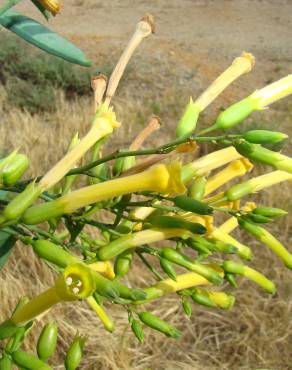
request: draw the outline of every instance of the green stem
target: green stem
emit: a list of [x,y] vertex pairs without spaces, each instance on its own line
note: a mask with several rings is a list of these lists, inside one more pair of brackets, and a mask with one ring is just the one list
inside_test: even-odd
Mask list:
[[209,141],[218,142],[223,140],[227,140],[239,135],[228,135],[209,137],[199,137],[194,135],[189,137],[179,139],[161,146],[157,148],[152,148],[134,151],[128,151],[120,150],[116,151],[97,160],[84,166],[73,169],[66,174],[66,176],[76,174],[83,174],[90,170],[90,169],[108,161],[115,160],[119,158],[135,156],[141,156],[157,154],[166,154],[176,149],[177,146],[181,144],[194,141],[201,142],[211,142]]

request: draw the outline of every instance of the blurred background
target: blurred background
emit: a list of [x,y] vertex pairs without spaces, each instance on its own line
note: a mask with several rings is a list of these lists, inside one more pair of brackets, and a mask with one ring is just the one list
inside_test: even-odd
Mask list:
[[[81,135],[88,130],[93,112],[93,99],[90,84],[90,77],[100,72],[109,76],[140,18],[147,12],[155,15],[156,33],[144,41],[131,60],[113,101],[118,117],[122,124],[107,150],[111,151],[116,147],[127,147],[153,114],[160,115],[162,126],[159,135],[153,135],[147,142],[147,146],[158,145],[174,139],[175,127],[190,97],[196,98],[242,51],[251,52],[256,58],[256,66],[251,73],[243,76],[225,91],[204,113],[200,121],[201,126],[210,125],[221,110],[259,88],[292,72],[292,0],[286,0],[156,0],[118,1],[64,0],[62,13],[50,21],[50,27],[78,45],[94,62],[91,68],[76,67],[38,51],[1,28],[0,33],[0,149],[3,155],[17,147],[31,158],[30,175],[34,176],[45,172],[62,156],[74,134],[78,131]],[[126,311],[115,308],[111,311],[117,327],[113,335],[105,332],[95,315],[84,304],[58,306],[45,318],[54,317],[61,327],[62,340],[56,356],[61,356],[67,347],[67,338],[72,336],[76,328],[82,333],[89,335],[83,369],[126,370],[182,370],[249,369],[284,370],[291,369],[292,324],[291,319],[292,295],[291,281],[292,275],[268,249],[245,236],[241,236],[246,244],[252,244],[256,258],[251,264],[274,280],[279,289],[272,298],[247,281],[240,282],[235,306],[229,313],[195,306],[192,318],[186,319],[177,295],[151,304],[151,308],[163,318],[168,320],[182,330],[184,334],[181,339],[174,341],[148,330],[144,345],[139,345],[128,327]],[[6,318],[20,295],[34,295],[53,283],[54,276],[47,266],[36,258],[27,246],[19,245],[0,276],[1,320]],[[254,114],[244,123],[244,127],[273,129],[292,135],[292,98],[273,104],[268,110]],[[282,184],[258,196],[258,201],[292,211],[290,184]],[[272,230],[290,251],[292,223],[290,216],[273,223]],[[143,270],[136,266],[128,283],[138,285],[151,284]],[[29,1],[23,1],[18,7],[22,12],[44,22]],[[287,140],[283,151],[291,155],[291,141]],[[209,149],[203,145],[199,152],[206,153]],[[253,173],[262,171],[258,166]],[[32,333],[29,340],[35,341]]]

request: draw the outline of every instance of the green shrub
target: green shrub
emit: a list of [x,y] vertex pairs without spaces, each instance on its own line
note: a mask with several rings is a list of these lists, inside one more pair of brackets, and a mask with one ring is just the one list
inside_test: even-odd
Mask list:
[[[91,95],[91,89],[90,84],[91,76],[100,72],[96,69],[87,69],[73,65],[55,57],[49,56],[32,48],[28,44],[12,35],[8,35],[4,32],[0,32],[0,41],[1,45],[0,54],[0,82],[4,85],[7,90],[9,105],[13,105],[34,113],[46,111],[53,111],[55,107],[54,89],[62,89],[68,99],[78,96]],[[106,65],[101,70],[104,74],[109,75],[112,69],[111,66]]]

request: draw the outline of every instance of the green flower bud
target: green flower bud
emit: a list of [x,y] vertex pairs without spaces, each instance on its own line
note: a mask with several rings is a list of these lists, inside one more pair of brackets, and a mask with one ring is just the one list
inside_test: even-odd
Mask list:
[[48,365],[33,355],[22,351],[14,351],[12,355],[13,360],[17,366],[18,366],[25,369],[32,370],[51,370],[52,368]]
[[195,272],[200,275],[204,277],[208,280],[217,285],[221,283],[222,279],[220,275],[218,274],[213,270],[197,262],[193,262],[190,258],[184,255],[183,255],[171,248],[163,248],[160,252],[160,257],[164,258],[176,264],[184,267],[191,271]]
[[288,135],[284,134],[284,133],[265,130],[252,130],[243,134],[243,138],[247,141],[251,143],[258,144],[274,144],[283,141],[283,140],[288,138]]
[[41,190],[36,186],[34,182],[32,182],[27,186],[25,190],[16,196],[6,207],[3,212],[3,217],[4,215],[5,220],[9,221],[18,219],[23,213],[38,197],[41,193]]
[[212,308],[216,307],[216,305],[206,294],[202,294],[200,290],[196,289],[195,289],[191,296],[192,300],[197,303],[201,305],[207,306],[208,307],[212,307]]
[[292,159],[288,157],[277,152],[272,151],[257,144],[250,144],[245,142],[243,143],[239,143],[235,145],[236,150],[241,154],[246,157],[253,160],[258,161],[256,162],[267,164],[279,170],[285,171],[292,174]]
[[83,355],[83,351],[86,339],[77,333],[67,353],[65,360],[65,366],[66,370],[76,370],[79,365],[81,361]]
[[175,338],[177,338],[181,336],[181,332],[169,324],[165,321],[154,315],[149,312],[144,311],[138,314],[140,320],[146,325],[150,327],[155,330],[156,330],[164,334],[168,337]]
[[139,341],[141,343],[145,342],[144,341],[144,335],[143,328],[139,321],[134,319],[132,319],[131,326],[131,328],[136,337]]
[[190,197],[196,200],[200,200],[203,199],[205,191],[207,180],[204,176],[198,176],[193,182],[189,190],[189,197]]
[[182,306],[185,313],[188,317],[191,317],[192,313],[192,306],[190,302],[189,301],[188,297],[183,296],[182,299]]
[[55,321],[48,323],[47,323],[42,330],[42,331],[38,339],[37,346],[37,352],[38,356],[42,361],[46,362],[50,356],[51,357],[54,353],[56,348],[57,343],[58,331],[58,327]]
[[159,216],[152,216],[148,219],[151,224],[155,227],[160,228],[168,228],[183,229],[188,230],[195,234],[202,234],[206,233],[206,228],[202,225],[198,223],[196,223],[190,222],[178,217],[170,216],[163,216],[157,215]]
[[10,370],[12,369],[12,365],[13,363],[11,359],[6,355],[2,355],[4,356],[0,359],[0,369],[3,370]]
[[214,211],[212,207],[211,207],[207,204],[192,198],[182,195],[174,198],[172,198],[172,202],[178,207],[186,211],[191,212],[202,215],[211,215]]
[[234,276],[232,273],[227,273],[225,274],[225,278],[233,287],[237,288],[238,286],[238,285]]
[[114,270],[116,278],[120,278],[126,275],[128,272],[132,263],[133,253],[129,252],[126,251],[118,256],[117,257],[115,261],[114,268]]
[[245,119],[253,112],[258,109],[256,102],[250,96],[240,101],[235,103],[219,114],[214,125],[210,127],[208,131],[212,131],[216,129],[229,129],[240,123]]
[[16,154],[16,155],[10,163],[5,166],[4,167],[1,172],[3,180],[3,184],[9,186],[14,184],[20,179],[27,169],[29,165],[29,160],[27,156],[22,154]]
[[267,207],[258,207],[253,210],[253,212],[254,214],[261,215],[266,217],[275,218],[283,216],[289,213],[279,208]]
[[268,217],[258,214],[254,214],[250,212],[250,213],[245,216],[245,218],[255,223],[268,223],[272,221],[272,219]]
[[160,265],[162,269],[172,280],[176,281],[176,274],[175,270],[172,265],[169,261],[163,258],[160,258]]
[[135,156],[132,156],[128,157],[122,157],[117,159],[114,164],[113,168],[113,172],[114,176],[118,176],[119,175],[123,172],[126,171],[132,167],[135,166],[136,160],[135,161]]
[[228,201],[234,201],[240,199],[246,195],[251,194],[254,190],[255,186],[254,185],[251,181],[247,180],[245,182],[231,186],[225,193],[224,195],[225,195]]
[[184,113],[177,126],[176,131],[176,137],[178,138],[187,137],[191,135],[194,131],[199,117],[200,111],[199,107],[193,102],[192,98],[190,98],[190,101],[187,106]]
[[35,253],[40,257],[62,268],[66,267],[70,264],[78,263],[81,260],[76,256],[74,256],[70,253],[66,251],[61,247],[47,240],[37,240],[31,242],[32,247]]

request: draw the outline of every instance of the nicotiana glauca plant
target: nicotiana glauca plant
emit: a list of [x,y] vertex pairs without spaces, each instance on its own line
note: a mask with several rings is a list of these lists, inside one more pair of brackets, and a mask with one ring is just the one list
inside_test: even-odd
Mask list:
[[[204,130],[197,129],[201,112],[238,77],[251,71],[255,61],[251,54],[243,53],[196,99],[190,98],[175,131],[173,141],[154,148],[142,149],[142,145],[148,137],[160,128],[160,117],[153,117],[128,148],[103,155],[104,145],[121,125],[111,103],[128,61],[139,44],[154,31],[153,16],[147,15],[138,22],[134,33],[108,81],[102,74],[92,80],[95,113],[87,134],[81,138],[74,134],[66,154],[46,174],[26,180],[21,179],[29,165],[28,157],[15,151],[0,161],[1,198],[0,203],[1,250],[0,267],[4,266],[17,240],[23,242],[23,249],[29,248],[58,272],[54,285],[35,297],[21,297],[14,311],[0,326],[0,339],[4,341],[1,362],[2,369],[10,369],[13,363],[25,369],[51,369],[48,361],[56,349],[58,329],[55,323],[46,323],[36,344],[36,354],[27,353],[19,349],[27,334],[37,322],[37,318],[65,302],[78,306],[83,299],[102,322],[107,331],[114,332],[114,321],[107,311],[113,303],[127,311],[129,325],[140,343],[144,341],[144,330],[148,327],[172,338],[178,338],[182,333],[169,323],[147,311],[147,303],[176,292],[187,317],[192,316],[192,302],[214,309],[231,309],[235,301],[234,291],[237,286],[237,276],[243,276],[270,294],[277,292],[275,283],[248,264],[253,258],[253,250],[230,234],[239,227],[272,250],[287,268],[292,268],[292,254],[267,230],[265,225],[287,214],[285,210],[256,204],[246,197],[271,186],[292,179],[292,159],[264,146],[284,141],[288,136],[282,133],[264,130],[243,131],[235,134],[227,130],[239,124],[256,110],[260,110],[292,93],[292,74],[258,90],[220,113],[214,123]],[[147,286],[129,288],[123,279],[139,259],[155,280]],[[85,340],[77,332],[64,361],[66,369],[76,369],[81,360]],[[220,146],[220,149],[185,163],[185,152],[190,156],[202,142]],[[240,177],[253,171],[253,163],[264,163],[274,169],[264,174],[240,181]],[[100,210],[107,210],[112,216],[107,223],[100,220]],[[82,166],[78,165],[86,153],[91,160]],[[45,7],[58,2],[40,1]],[[84,182],[75,180],[81,177],[87,182],[86,186],[80,187]],[[217,135],[205,136],[212,131],[219,131]],[[229,217],[222,223],[222,214]]]

